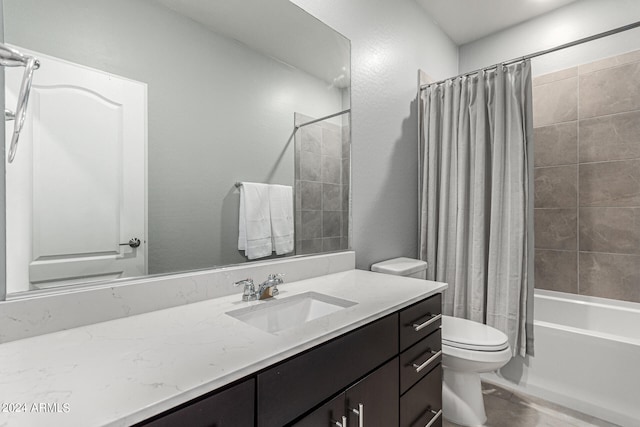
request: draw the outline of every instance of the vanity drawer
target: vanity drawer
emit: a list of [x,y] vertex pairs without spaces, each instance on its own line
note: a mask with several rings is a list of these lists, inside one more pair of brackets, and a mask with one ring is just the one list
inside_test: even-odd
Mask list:
[[255,393],[255,379],[249,379],[237,385],[189,403],[184,406],[160,415],[135,426],[138,427],[179,427],[183,426],[198,427],[216,426],[221,427],[251,427],[254,423]]
[[414,384],[432,370],[434,366],[440,363],[442,358],[441,353],[441,330],[439,329],[402,353],[400,357],[400,390],[401,394],[408,390]]
[[400,351],[403,351],[420,340],[426,337],[439,328],[441,324],[441,294],[436,294],[426,300],[409,307],[400,312]]
[[257,376],[257,425],[260,427],[285,425],[330,397],[338,390],[344,389],[385,362],[398,354],[398,315],[393,314],[320,346],[266,370]]
[[441,365],[437,365],[430,372],[403,395],[400,400],[400,426],[403,427],[442,427],[442,369]]

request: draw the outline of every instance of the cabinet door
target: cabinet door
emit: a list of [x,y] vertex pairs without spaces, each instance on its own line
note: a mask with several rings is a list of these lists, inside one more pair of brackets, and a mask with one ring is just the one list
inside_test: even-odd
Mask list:
[[151,427],[182,427],[186,426],[193,427],[250,427],[254,425],[255,380],[251,379],[237,385],[176,410],[151,421],[143,423],[140,426]]
[[438,427],[442,427],[442,370],[441,365],[438,365],[406,392],[400,399],[400,406],[401,410],[400,423],[400,427],[410,427],[421,426]]
[[398,354],[398,315],[393,314],[340,337],[280,364],[274,366],[259,374],[257,378],[257,427],[280,427],[289,423],[343,390],[385,362]]
[[343,417],[345,412],[344,403],[345,396],[343,392],[341,394],[315,410],[292,425],[296,427],[320,427],[331,426],[335,427],[339,424],[344,425]]
[[345,401],[349,427],[358,427],[362,426],[371,427],[386,427],[398,425],[399,419],[399,360],[395,358],[381,367],[347,390],[345,394]]

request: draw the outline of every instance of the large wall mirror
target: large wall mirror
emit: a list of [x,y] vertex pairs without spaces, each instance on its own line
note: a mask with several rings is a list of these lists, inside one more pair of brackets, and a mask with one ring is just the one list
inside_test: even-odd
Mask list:
[[[348,249],[350,180],[350,41],[287,0],[3,0],[4,44],[38,60],[41,66],[34,72],[26,118],[13,163],[5,159],[6,231],[6,293],[19,297],[37,290],[64,289],[126,278],[203,269],[257,260]],[[283,233],[294,242],[287,250],[264,253],[255,259],[239,248],[240,188],[243,182],[280,186],[281,215],[293,221],[293,234]],[[11,116],[15,112],[25,68],[5,67],[5,152],[9,149],[15,121]],[[250,218],[253,207],[245,208],[245,218]]]

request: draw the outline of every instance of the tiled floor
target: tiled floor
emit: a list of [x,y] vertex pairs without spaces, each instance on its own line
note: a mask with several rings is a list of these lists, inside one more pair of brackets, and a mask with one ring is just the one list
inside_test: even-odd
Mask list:
[[[534,397],[512,392],[491,384],[483,383],[483,390],[487,415],[486,427],[618,427],[615,425]],[[445,420],[442,427],[459,427],[458,424],[452,423]]]

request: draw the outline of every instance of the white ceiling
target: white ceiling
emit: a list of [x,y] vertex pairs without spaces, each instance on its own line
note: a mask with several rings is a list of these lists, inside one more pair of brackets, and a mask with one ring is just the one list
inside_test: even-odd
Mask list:
[[458,45],[462,45],[523,22],[573,2],[577,0],[416,0],[436,22],[445,33]]
[[345,87],[349,85],[350,59],[350,44],[348,40],[288,0],[210,0],[206,1],[196,0],[156,0],[160,3],[180,14],[197,22],[217,33],[236,40],[264,54],[302,70],[338,87]]

